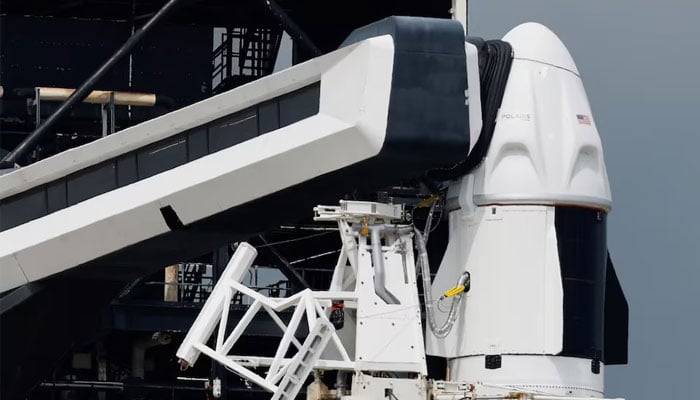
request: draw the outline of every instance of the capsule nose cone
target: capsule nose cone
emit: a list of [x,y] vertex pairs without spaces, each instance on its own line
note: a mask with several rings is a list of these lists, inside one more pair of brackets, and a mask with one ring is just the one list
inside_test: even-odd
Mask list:
[[516,59],[527,59],[553,65],[570,71],[578,75],[579,73],[572,57],[566,47],[558,37],[548,28],[540,23],[528,22],[517,26],[508,32],[502,39],[511,44],[514,50],[514,55]]

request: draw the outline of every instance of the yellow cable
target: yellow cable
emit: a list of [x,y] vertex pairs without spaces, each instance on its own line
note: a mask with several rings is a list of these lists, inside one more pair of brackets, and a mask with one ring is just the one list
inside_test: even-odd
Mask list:
[[460,285],[452,288],[445,292],[444,297],[447,298],[454,296],[463,292],[464,292],[465,288],[465,286],[464,285]]
[[428,198],[418,203],[417,207],[419,208],[423,208],[428,206],[435,201],[440,198],[440,194],[439,193],[435,193],[437,194],[434,194]]

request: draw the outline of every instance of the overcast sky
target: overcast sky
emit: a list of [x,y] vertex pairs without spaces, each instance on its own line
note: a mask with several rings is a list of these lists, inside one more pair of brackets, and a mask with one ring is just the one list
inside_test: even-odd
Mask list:
[[603,143],[613,195],[614,208],[609,220],[609,244],[616,268],[630,305],[630,365],[609,367],[606,372],[607,395],[636,399],[682,399],[695,393],[700,375],[700,205],[700,132],[697,128],[700,117],[700,58],[698,41],[700,37],[700,0],[471,0],[469,34],[489,38],[499,38],[518,23],[529,21],[541,22],[557,33],[570,50],[581,73]]

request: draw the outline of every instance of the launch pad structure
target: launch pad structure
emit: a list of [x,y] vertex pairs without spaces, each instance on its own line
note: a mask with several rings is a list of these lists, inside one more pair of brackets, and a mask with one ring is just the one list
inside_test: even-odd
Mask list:
[[330,18],[325,3],[310,1],[136,0],[57,2],[4,0],[0,6],[0,314],[0,396],[4,399],[248,399],[369,400],[564,399],[604,398],[604,367],[627,363],[628,308],[607,247],[606,221],[612,202],[601,141],[577,66],[563,43],[548,28],[536,23],[521,24],[499,40],[466,35],[467,1],[354,2]]

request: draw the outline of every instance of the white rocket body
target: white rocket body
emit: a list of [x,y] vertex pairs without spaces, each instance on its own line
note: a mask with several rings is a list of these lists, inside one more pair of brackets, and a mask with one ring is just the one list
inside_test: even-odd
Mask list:
[[[611,207],[611,197],[601,143],[579,73],[567,49],[555,35],[541,24],[527,23],[514,28],[502,39],[513,46],[514,58],[492,140],[485,159],[477,169],[449,188],[447,207],[449,211],[449,243],[433,285],[433,298],[438,298],[455,283],[464,270],[471,273],[471,289],[462,303],[460,317],[447,337],[439,338],[426,328],[426,354],[447,357],[451,381],[478,382],[488,385],[574,396],[603,397],[602,346],[602,299],[597,298],[604,285],[607,251],[605,241],[605,216]],[[438,324],[446,319],[448,304],[436,306]]]

